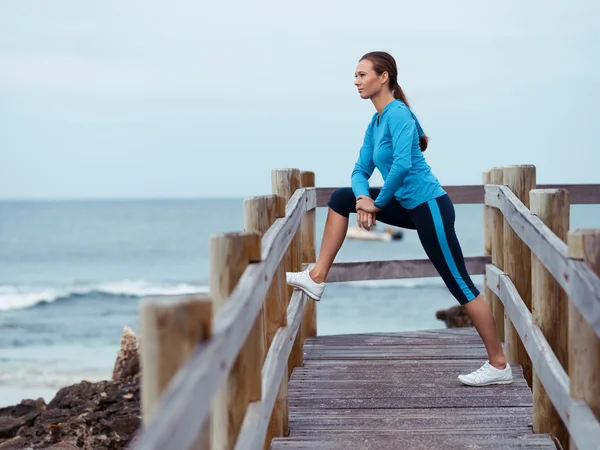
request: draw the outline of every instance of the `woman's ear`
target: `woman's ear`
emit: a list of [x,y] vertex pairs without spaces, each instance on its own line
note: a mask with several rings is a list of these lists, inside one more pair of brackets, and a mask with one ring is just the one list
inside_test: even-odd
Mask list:
[[389,75],[387,71],[384,71],[381,76],[381,83],[382,85],[387,84],[389,79]]

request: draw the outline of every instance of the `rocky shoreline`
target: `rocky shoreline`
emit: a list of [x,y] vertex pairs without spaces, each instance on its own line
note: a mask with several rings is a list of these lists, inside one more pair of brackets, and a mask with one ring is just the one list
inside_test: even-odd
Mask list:
[[141,423],[140,398],[140,366],[137,340],[132,330],[125,327],[121,341],[121,347],[114,367],[112,379],[93,383],[86,381],[62,388],[47,405],[43,399],[33,400],[24,400],[18,405],[0,408],[0,450],[45,449],[60,450],[83,449],[124,449],[134,436]]

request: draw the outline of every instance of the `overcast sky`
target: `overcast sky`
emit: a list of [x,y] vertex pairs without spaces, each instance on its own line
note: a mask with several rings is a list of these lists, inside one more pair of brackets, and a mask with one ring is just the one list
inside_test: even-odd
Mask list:
[[[496,165],[536,164],[539,183],[599,183],[600,153],[600,4],[597,0],[543,1],[363,1],[163,1],[0,0],[0,198],[26,198],[246,196],[271,193],[270,170],[276,168],[296,167],[316,172],[317,186],[347,186],[366,126],[375,110],[370,101],[360,100],[352,83],[359,56],[371,50],[390,51],[398,61],[400,83],[431,141],[425,156],[442,184],[479,184],[482,171]],[[380,184],[380,175],[375,175],[372,184]]]

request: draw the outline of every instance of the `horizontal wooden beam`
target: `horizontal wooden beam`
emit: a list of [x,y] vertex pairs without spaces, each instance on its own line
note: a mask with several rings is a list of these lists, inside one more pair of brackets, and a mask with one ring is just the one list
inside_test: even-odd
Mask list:
[[587,404],[570,396],[568,376],[549,345],[539,327],[533,323],[531,314],[509,277],[493,265],[488,265],[486,269],[486,281],[488,286],[501,300],[504,305],[504,310],[514,325],[532,362],[533,367],[560,417],[567,428],[571,437],[578,448],[594,448],[600,440],[600,424]]
[[[429,259],[414,259],[410,260],[390,260],[376,261],[344,262],[334,263],[330,270],[326,282],[333,282],[394,279],[433,277],[438,277],[439,275],[437,271]],[[485,265],[491,263],[491,256],[476,256],[474,257],[466,257],[465,261],[468,272],[473,275],[485,274]],[[312,264],[304,264],[304,268],[312,267]]]
[[191,449],[197,436],[209,417],[214,396],[227,377],[254,323],[273,278],[274,274],[295,234],[308,207],[314,204],[315,191],[302,188],[296,191],[286,206],[286,217],[277,219],[262,238],[262,261],[249,264],[229,298],[215,316],[213,323],[213,337],[200,345],[171,381],[156,407],[155,412],[132,443],[131,449],[142,450],[187,450]]
[[274,337],[263,366],[262,383],[262,397],[260,401],[250,403],[235,445],[235,450],[247,450],[260,449],[264,447],[267,429],[283,375],[287,372],[288,359],[296,336],[302,320],[304,308],[307,297],[301,290],[294,290],[287,312],[287,326],[279,328]]
[[[600,204],[600,184],[539,184],[535,187],[538,189],[563,188],[570,192],[570,204]],[[448,185],[443,187],[450,197],[454,204],[484,204],[484,185]],[[316,189],[317,193],[316,197],[317,207],[326,207],[333,190],[339,189],[335,187],[321,187]]]

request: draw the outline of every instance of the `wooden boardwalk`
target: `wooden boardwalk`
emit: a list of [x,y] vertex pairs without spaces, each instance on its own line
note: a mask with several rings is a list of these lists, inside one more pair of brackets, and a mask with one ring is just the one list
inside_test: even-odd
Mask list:
[[270,449],[471,449],[475,448],[496,449],[524,448],[556,449],[551,435],[532,434],[532,393],[526,383],[520,366],[513,366],[514,383],[510,385],[475,388],[462,385],[457,379],[458,373],[467,373],[479,367],[486,360],[486,351],[474,328],[460,328],[426,331],[327,336],[308,338],[304,345],[304,366],[295,368],[289,384],[289,437],[273,439]]

